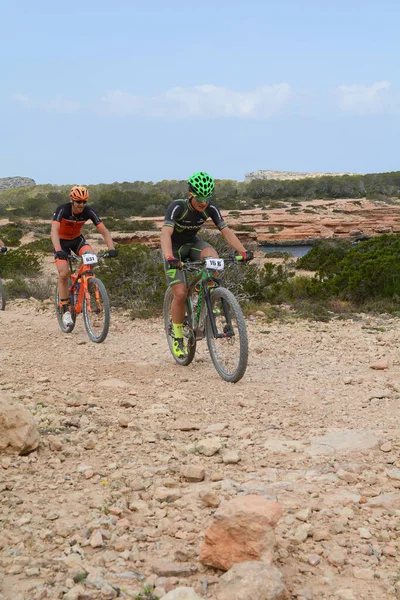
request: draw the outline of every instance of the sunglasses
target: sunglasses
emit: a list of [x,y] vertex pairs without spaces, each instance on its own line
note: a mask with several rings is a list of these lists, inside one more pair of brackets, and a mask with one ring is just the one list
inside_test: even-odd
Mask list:
[[74,200],[75,203],[79,205],[85,205],[87,202],[88,201],[78,200]]
[[208,203],[211,199],[211,197],[206,198],[194,195],[193,193],[192,195],[193,199],[198,202],[203,204],[204,203]]

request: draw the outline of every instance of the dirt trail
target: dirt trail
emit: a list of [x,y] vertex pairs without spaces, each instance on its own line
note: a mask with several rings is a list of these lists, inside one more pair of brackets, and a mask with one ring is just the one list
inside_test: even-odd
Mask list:
[[[82,571],[95,581],[87,598],[113,598],[107,587],[119,587],[129,599],[148,581],[164,591],[180,582],[211,599],[219,573],[198,563],[198,555],[205,530],[215,509],[202,503],[201,493],[208,490],[220,501],[245,493],[258,493],[278,500],[285,509],[277,528],[276,566],[282,571],[291,598],[395,599],[398,573],[400,505],[400,321],[392,318],[362,316],[356,321],[265,323],[262,318],[248,320],[250,351],[248,372],[236,386],[221,380],[212,365],[204,342],[199,342],[196,360],[188,368],[177,367],[169,354],[160,319],[130,321],[128,314],[113,311],[109,336],[102,345],[89,342],[80,317],[72,335],[61,334],[51,305],[30,300],[10,303],[0,315],[0,391],[21,402],[33,412],[43,438],[39,451],[27,457],[0,457],[0,599],[62,598]],[[221,452],[207,458],[195,451],[195,441],[218,436],[224,447],[240,452],[237,464],[224,464]],[[162,559],[192,566],[180,575],[155,575],[154,563]],[[187,483],[179,473],[183,465],[203,465],[207,474],[203,482]],[[98,547],[93,541],[96,531],[101,537]]]

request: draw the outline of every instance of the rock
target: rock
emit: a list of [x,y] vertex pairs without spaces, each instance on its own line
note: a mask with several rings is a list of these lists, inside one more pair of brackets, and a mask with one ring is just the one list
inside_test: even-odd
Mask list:
[[260,560],[270,564],[275,544],[274,528],[282,513],[281,505],[254,494],[246,496],[239,496],[221,505],[215,513],[213,523],[205,532],[205,540],[200,552],[200,562],[224,570],[230,569],[233,564],[237,563]]
[[90,545],[94,548],[102,547],[103,545],[103,538],[101,533],[98,529],[94,531],[93,532],[90,538]]
[[209,507],[216,508],[220,505],[221,501],[219,497],[214,493],[209,491],[200,491],[199,493],[199,497],[204,506]]
[[385,370],[389,368],[389,362],[386,360],[380,360],[382,361],[378,361],[370,365],[370,368],[374,370]]
[[375,447],[378,443],[378,439],[374,433],[370,431],[350,430],[343,430],[336,432],[332,432],[315,439],[307,451],[311,456],[322,454],[333,454],[337,453],[344,454],[348,453],[368,450]]
[[335,592],[335,597],[334,595],[335,600],[356,600],[356,598],[354,595],[353,591],[350,589],[340,589]]
[[180,471],[182,476],[186,481],[193,482],[200,482],[204,480],[205,476],[205,471],[204,467],[196,465],[186,465],[181,467]]
[[255,562],[251,561],[234,565],[231,569],[222,576],[213,593],[215,600],[284,600],[287,596],[287,592],[282,580],[282,575],[276,567],[260,562]]
[[183,587],[181,586],[169,592],[165,595],[162,596],[162,600],[202,600],[201,596],[198,596],[194,589],[190,587]]
[[194,574],[198,570],[194,567],[188,564],[171,562],[167,561],[157,561],[152,565],[153,572],[162,577],[187,577]]
[[238,452],[234,450],[227,450],[223,452],[222,457],[223,463],[228,464],[236,464],[240,462],[241,458]]
[[16,177],[10,177],[0,178],[0,190],[4,190],[13,188],[26,187],[36,186],[36,183],[34,179],[27,177],[14,176]]
[[387,453],[392,451],[392,445],[390,441],[384,443],[380,446],[380,450],[383,452]]
[[197,453],[207,456],[212,456],[216,454],[222,447],[221,440],[217,437],[212,438],[206,438],[197,442],[195,446],[195,449]]
[[3,393],[0,397],[0,453],[17,453],[21,455],[29,454],[39,446],[39,433],[34,419],[30,412],[22,405],[11,403]]

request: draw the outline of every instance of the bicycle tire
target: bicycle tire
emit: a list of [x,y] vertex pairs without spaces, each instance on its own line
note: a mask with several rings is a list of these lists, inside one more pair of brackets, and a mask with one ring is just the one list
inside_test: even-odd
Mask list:
[[[102,281],[94,276],[87,279],[87,290],[85,290],[83,306],[83,315],[85,327],[90,340],[96,343],[100,343],[104,341],[108,334],[110,321],[110,303],[106,289]],[[103,314],[102,322],[100,325],[99,314]],[[89,297],[90,307],[88,304],[88,296]],[[102,306],[98,307],[101,300]],[[98,295],[95,293],[97,288]],[[95,307],[93,311],[92,305]]]
[[0,280],[0,310],[4,311],[5,309],[6,303],[6,299],[4,286],[1,279]]
[[[233,294],[227,289],[223,287],[217,287],[210,293],[211,303],[214,311],[219,311],[217,316],[213,316],[219,333],[224,333],[224,338],[215,338],[213,333],[210,314],[208,314],[206,320],[206,335],[207,343],[211,358],[218,373],[226,382],[237,383],[243,376],[246,370],[248,361],[248,340],[246,324],[242,311],[238,302]],[[226,363],[230,362],[237,339],[238,337],[237,359],[233,356],[231,368]],[[222,358],[223,351],[227,354],[228,358],[224,363]],[[229,310],[229,320],[226,319],[226,311]],[[230,319],[232,326],[228,325]],[[236,323],[236,332],[235,330],[234,323]]]
[[163,310],[164,326],[169,348],[172,355],[177,364],[184,366],[188,366],[193,361],[196,350],[196,338],[193,329],[191,328],[192,316],[187,302],[185,302],[185,314],[183,331],[184,335],[184,342],[188,353],[184,359],[180,359],[173,353],[173,337],[171,313],[171,306],[173,298],[173,294],[171,289],[169,286],[165,293],[164,299]]
[[[71,291],[69,295],[70,305],[70,309],[71,315],[73,322],[71,325],[66,326],[63,322],[62,318],[64,313],[60,309],[60,300],[59,296],[58,285],[56,286],[55,301],[56,315],[60,328],[63,333],[71,333],[75,327],[76,317],[73,293]],[[72,284],[71,280],[68,278],[68,287],[70,288]]]

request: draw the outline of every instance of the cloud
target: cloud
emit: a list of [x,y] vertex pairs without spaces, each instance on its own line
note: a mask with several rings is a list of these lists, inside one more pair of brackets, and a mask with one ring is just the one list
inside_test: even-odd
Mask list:
[[163,117],[180,119],[191,118],[221,118],[225,117],[244,118],[269,118],[281,110],[290,97],[292,92],[290,85],[283,83],[274,85],[261,87],[249,92],[238,92],[227,88],[210,85],[203,85],[190,88],[177,87],[166,91],[158,96],[150,97],[139,96],[117,90],[107,92],[101,99],[100,105],[97,110],[100,114],[111,114],[123,116],[141,115],[151,117]]
[[362,115],[375,114],[381,114],[393,111],[393,99],[389,91],[391,87],[391,83],[387,81],[373,83],[371,86],[353,85],[348,86],[344,85],[338,87],[337,92],[338,106],[341,110]]
[[62,95],[58,95],[52,100],[44,103],[43,107],[46,112],[52,112],[66,114],[72,114],[77,113],[81,109],[81,105],[79,101],[65,99]]
[[10,98],[17,103],[23,106],[27,107],[31,107],[33,103],[32,99],[30,96],[20,93],[12,93],[14,94],[10,94]]

